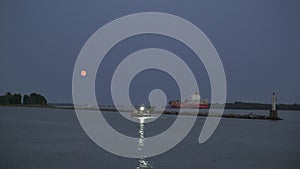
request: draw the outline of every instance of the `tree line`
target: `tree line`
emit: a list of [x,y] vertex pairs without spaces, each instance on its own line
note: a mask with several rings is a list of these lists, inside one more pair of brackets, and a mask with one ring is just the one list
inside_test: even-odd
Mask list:
[[9,92],[8,91],[5,95],[1,95],[0,98],[0,105],[32,105],[47,106],[47,101],[45,97],[40,94],[34,93],[29,94],[31,95],[24,95],[22,98],[22,95],[18,93],[19,94],[13,94]]

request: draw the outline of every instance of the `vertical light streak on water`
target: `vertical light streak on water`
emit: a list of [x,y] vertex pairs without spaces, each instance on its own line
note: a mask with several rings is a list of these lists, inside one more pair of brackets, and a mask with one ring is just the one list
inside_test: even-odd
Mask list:
[[[139,121],[139,133],[138,131],[139,136],[139,140],[137,146],[137,150],[142,152],[142,149],[144,145],[144,135],[145,131],[144,133],[145,128],[144,123],[147,118],[151,118],[149,117],[138,117]],[[153,168],[153,166],[146,160],[146,156],[143,155],[143,153],[140,159],[139,158],[139,163],[137,168],[135,169],[142,169]]]

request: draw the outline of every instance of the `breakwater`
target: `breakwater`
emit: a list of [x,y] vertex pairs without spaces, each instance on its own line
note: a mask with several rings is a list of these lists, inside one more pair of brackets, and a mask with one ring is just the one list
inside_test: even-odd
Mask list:
[[[204,112],[206,113],[201,112],[194,114],[196,113],[183,112],[182,115],[194,115],[208,117],[206,116],[213,117],[231,118],[244,119],[253,119],[270,120],[282,120],[281,118],[277,117],[273,117],[269,115],[260,115],[252,113],[246,114],[229,113],[223,114],[222,115],[217,113],[211,113],[211,114]],[[163,114],[165,114],[178,115],[179,113],[175,111],[164,111]]]
[[[281,117],[270,115],[272,114],[266,115],[261,115],[253,113],[244,114],[234,113],[222,113],[224,114],[214,113],[202,112],[194,113],[186,111],[183,111],[180,115],[187,115],[208,117],[218,117],[227,118],[246,119],[251,119],[270,120],[284,120],[280,118]],[[93,110],[99,110],[104,111],[119,112],[117,111],[126,112],[132,112],[135,110],[132,108],[118,108],[118,109],[114,107],[76,107],[80,109]],[[179,113],[180,112],[173,110],[175,111],[165,111],[159,112],[161,111],[156,111],[150,112],[153,114],[160,114],[160,113],[168,115],[179,115]]]

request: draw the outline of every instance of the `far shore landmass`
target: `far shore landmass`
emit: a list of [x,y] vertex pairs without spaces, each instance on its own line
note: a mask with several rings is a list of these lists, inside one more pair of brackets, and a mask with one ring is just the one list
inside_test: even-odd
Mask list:
[[[33,93],[28,96],[24,95],[22,102],[22,95],[18,94],[12,94],[8,92],[4,95],[0,97],[0,106],[5,107],[34,107],[45,108],[68,109],[74,109],[74,105],[71,103],[48,103],[45,97],[39,94]],[[259,115],[252,113],[247,114],[227,113],[221,115],[217,113],[199,112],[195,114],[195,113],[188,112],[188,109],[183,109],[182,115],[210,116],[217,117],[231,118],[250,119],[258,119],[277,120],[281,120],[281,118],[274,119],[267,115]],[[246,102],[236,101],[232,103],[225,103],[225,109],[253,110],[271,110],[271,104],[263,103],[252,103]],[[75,106],[79,109],[92,110],[96,110],[100,109],[102,111],[118,112],[119,110],[125,112],[131,112],[138,106],[134,107],[124,106],[118,106],[118,108],[112,105],[104,105],[100,106]],[[277,110],[300,110],[300,104],[277,104]],[[174,108],[176,109],[171,109],[163,111],[162,114],[179,115],[178,109]],[[217,108],[221,106],[220,104],[209,104],[209,107]],[[152,113],[154,114],[161,113],[152,108]],[[207,108],[202,110],[208,110]],[[150,107],[147,108],[151,109]]]
[[[180,115],[186,115],[201,116],[208,117],[206,116],[215,117],[231,118],[246,119],[251,119],[272,120],[283,120],[279,117],[275,118],[273,118],[269,115],[260,115],[252,113],[246,114],[229,113],[223,114],[216,113],[200,112],[197,113],[189,112],[187,108],[185,112],[183,108],[183,112]],[[134,108],[126,108],[122,107],[117,109],[116,107],[112,106],[102,106],[98,107],[84,106],[77,106],[76,109],[91,110],[89,111],[98,110],[112,112],[118,112],[119,110],[122,112],[133,112]],[[48,104],[47,106],[35,105],[25,105],[19,104],[17,105],[0,105],[2,107],[25,107],[44,108],[65,109],[74,109],[74,106],[71,104]],[[154,114],[158,114],[175,115],[179,115],[179,114],[178,108],[173,110],[166,110],[162,112],[156,111],[155,110],[150,113]],[[252,110],[260,110],[258,109],[251,109]],[[266,109],[260,109],[262,110],[268,110]],[[209,110],[207,109],[202,109],[205,110]],[[249,109],[247,109],[247,110],[251,110]],[[244,109],[239,109],[242,110]],[[291,109],[294,110],[296,109]]]
[[[252,113],[252,112],[247,114],[229,113],[222,114],[214,113],[203,112],[193,113],[188,111],[188,109],[183,109],[182,115],[204,116],[228,118],[246,119],[250,119],[273,120],[282,120],[280,117],[274,118],[271,117],[271,115],[260,115]],[[226,103],[225,105],[225,109],[230,109],[251,110],[270,110],[271,105],[269,104],[253,103],[233,102],[235,103]],[[20,104],[0,105],[2,107],[34,107],[43,108],[66,109],[74,109],[74,105],[70,103],[49,103],[51,104],[43,105],[32,104],[26,105]],[[77,109],[90,110],[96,110],[100,109],[101,111],[118,112],[118,111],[125,112],[131,112],[135,109],[132,107],[121,106],[117,108],[114,106],[107,105],[109,106],[76,106]],[[298,104],[278,104],[279,109],[277,110],[300,110],[300,105]],[[156,111],[153,109],[151,113],[156,114],[161,114],[159,113],[170,115],[179,115],[179,113],[178,109],[170,110],[165,110],[162,112]],[[219,105],[218,104],[213,106],[214,107],[218,107]],[[202,109],[205,110],[209,110],[207,109]],[[151,107],[147,108],[151,109]],[[134,107],[137,108],[138,106]]]
[[[256,103],[246,102],[236,101],[232,103],[226,103],[224,109],[231,109],[250,110],[270,110],[271,108],[271,104],[263,103]],[[293,103],[295,104],[277,104],[276,106],[277,110],[300,110],[300,104]],[[49,103],[49,107],[50,106],[58,108],[62,107],[63,108],[69,108],[73,109],[74,107],[75,106],[71,103]],[[112,109],[116,109],[116,107],[112,105],[102,105],[98,107],[103,110],[105,109],[109,109],[108,111]],[[209,107],[214,106],[214,107],[218,107],[221,105],[217,104],[209,104]],[[127,106],[119,106],[119,108],[123,108],[125,109],[129,107]],[[87,109],[90,106],[86,106]]]

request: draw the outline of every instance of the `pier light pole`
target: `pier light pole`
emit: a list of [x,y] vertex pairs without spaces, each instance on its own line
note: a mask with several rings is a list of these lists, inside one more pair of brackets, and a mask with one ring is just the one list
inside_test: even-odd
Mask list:
[[277,109],[276,111],[276,106],[277,98],[275,94],[276,93],[273,93],[272,98],[272,107],[270,111],[269,119],[274,120],[281,120],[281,118],[279,118],[278,113]]
[[273,93],[272,98],[272,111],[276,111],[276,103],[277,99],[275,93]]

